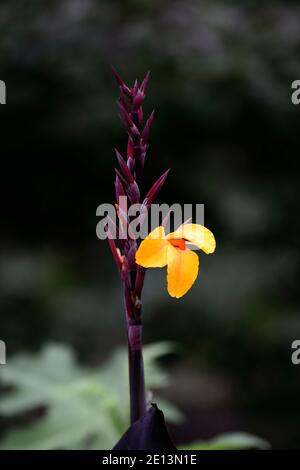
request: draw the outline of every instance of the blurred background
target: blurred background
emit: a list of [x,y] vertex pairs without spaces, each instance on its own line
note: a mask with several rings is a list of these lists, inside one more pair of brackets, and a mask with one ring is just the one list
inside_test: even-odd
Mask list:
[[[7,345],[7,366],[0,366],[2,377],[0,432],[5,446],[18,433],[18,447],[35,446],[31,431],[47,412],[40,406],[48,377],[43,361],[49,351],[66,360],[58,384],[68,380],[69,369],[96,371],[108,367],[115,350],[126,343],[120,282],[108,245],[95,237],[97,205],[114,201],[114,146],[124,150],[127,136],[119,120],[116,105],[118,91],[111,73],[111,64],[130,85],[150,70],[151,78],[144,110],[157,110],[145,170],[144,191],[167,167],[172,169],[158,202],[205,203],[205,225],[216,234],[217,250],[213,257],[200,256],[200,275],[192,290],[180,300],[171,299],[166,291],[164,270],[148,270],[144,293],[144,343],[176,342],[158,363],[167,372],[170,380],[161,387],[158,379],[155,383],[160,396],[174,407],[169,429],[176,444],[206,439],[225,432],[246,431],[264,438],[275,448],[299,448],[300,390],[300,368],[291,363],[291,342],[300,337],[299,286],[299,109],[291,103],[291,82],[300,78],[300,5],[295,1],[275,2],[203,0],[54,0],[50,2],[9,0],[0,4],[0,79],[7,83],[7,104],[1,107],[2,184],[0,281],[1,307],[0,337]],[[33,365],[39,364],[39,378],[45,372],[43,386],[36,386],[36,401],[32,401]],[[54,358],[53,374],[65,362]],[[76,448],[76,439],[65,444]]]

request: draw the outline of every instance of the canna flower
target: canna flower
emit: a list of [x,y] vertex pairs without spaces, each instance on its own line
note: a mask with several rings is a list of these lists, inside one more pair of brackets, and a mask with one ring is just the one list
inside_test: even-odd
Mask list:
[[[119,221],[118,226],[109,218],[106,228],[109,245],[120,274],[123,290],[128,342],[129,364],[129,378],[131,426],[114,448],[124,450],[175,450],[167,432],[162,413],[155,406],[149,407],[146,400],[142,346],[142,293],[145,277],[145,268],[168,266],[168,291],[172,297],[181,297],[191,288],[197,276],[199,267],[198,256],[188,248],[188,241],[208,254],[215,250],[215,240],[213,234],[202,226],[185,222],[180,228],[166,236],[164,229],[165,221],[146,238],[139,246],[134,236],[130,234],[130,221],[127,210],[122,209],[121,198],[128,197],[128,210],[137,203],[141,203],[143,208],[148,211],[166,182],[169,170],[165,171],[154,183],[145,196],[142,190],[143,172],[149,146],[149,140],[154,118],[153,111],[146,120],[143,107],[149,81],[149,72],[141,82],[135,81],[132,87],[127,86],[114,69],[113,72],[120,91],[118,102],[119,113],[128,137],[126,149],[121,152],[115,149],[118,166],[115,170],[115,183],[116,205]],[[116,233],[119,247],[115,242],[114,232]]]
[[192,286],[197,278],[199,267],[199,259],[196,253],[187,247],[188,242],[193,245],[199,248],[207,254],[212,254],[215,250],[216,244],[214,236],[211,231],[201,225],[189,223],[186,223],[179,227],[176,231],[166,235],[163,225],[158,227],[150,233],[140,245],[136,253],[136,263],[145,268],[161,268],[167,266],[167,286],[168,292],[172,297],[179,298],[183,296]]

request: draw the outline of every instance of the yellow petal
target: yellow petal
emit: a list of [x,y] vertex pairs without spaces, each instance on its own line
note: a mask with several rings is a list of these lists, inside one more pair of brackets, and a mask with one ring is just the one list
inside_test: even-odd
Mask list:
[[145,239],[145,240],[152,239],[160,239],[158,240],[166,239],[166,237],[164,227],[160,226],[155,229],[149,234],[147,236]]
[[184,224],[178,228],[175,232],[169,234],[167,238],[183,238],[187,240],[202,250],[207,254],[210,254],[214,252],[216,247],[216,242],[213,233],[202,225],[194,224]]
[[167,249],[170,244],[167,240],[165,236],[164,227],[158,227],[153,231],[145,238],[140,245],[136,253],[136,263],[146,268],[155,267],[162,267],[166,266],[167,262]]
[[192,286],[198,274],[199,264],[198,256],[193,251],[176,249],[171,245],[169,243],[168,252],[168,274],[167,278],[168,284],[168,291],[171,297],[181,298]]

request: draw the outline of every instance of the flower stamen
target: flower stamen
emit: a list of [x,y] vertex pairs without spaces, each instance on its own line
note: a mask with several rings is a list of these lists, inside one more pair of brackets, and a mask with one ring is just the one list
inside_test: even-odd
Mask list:
[[181,250],[186,250],[186,241],[183,239],[168,239],[169,242],[172,246]]

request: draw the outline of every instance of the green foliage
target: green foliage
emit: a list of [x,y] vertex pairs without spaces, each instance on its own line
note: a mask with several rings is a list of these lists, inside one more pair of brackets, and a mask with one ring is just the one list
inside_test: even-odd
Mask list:
[[226,433],[218,436],[210,440],[204,441],[199,441],[179,447],[183,450],[232,450],[255,449],[261,449],[261,450],[270,448],[270,445],[264,440],[256,436],[247,433],[241,432],[234,432],[230,433]]
[[[95,369],[88,369],[78,365],[70,348],[59,344],[47,344],[39,354],[33,355],[22,354],[10,360],[8,364],[1,368],[1,383],[15,388],[1,397],[0,414],[9,417],[40,407],[45,407],[44,415],[20,428],[12,429],[5,434],[0,444],[0,449],[68,449],[89,448],[108,449],[113,446],[127,427],[129,422],[127,353],[124,349],[117,350],[103,367]],[[170,343],[159,343],[145,347],[145,369],[148,389],[167,384],[167,376],[157,364],[157,359],[171,351],[173,347]],[[161,401],[156,395],[154,399],[163,409],[168,420],[177,422],[183,417],[171,404]]]

